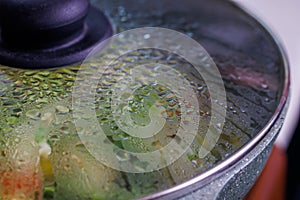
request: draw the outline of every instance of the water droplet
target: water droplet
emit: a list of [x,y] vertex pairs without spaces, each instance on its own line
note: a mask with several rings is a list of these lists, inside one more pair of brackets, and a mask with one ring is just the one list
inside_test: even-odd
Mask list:
[[123,151],[118,151],[116,154],[117,159],[121,161],[126,161],[130,159],[130,155],[127,153]]
[[58,141],[59,140],[59,136],[57,135],[51,135],[49,138],[50,141]]
[[146,171],[145,170],[143,167],[137,164],[134,164],[134,168],[139,171],[142,172]]
[[144,37],[144,39],[150,39],[151,37],[151,35],[149,34],[145,34]]
[[50,87],[46,84],[44,83],[39,86],[44,90],[48,90],[49,88]]
[[7,124],[13,125],[18,123],[18,118],[13,116],[9,117],[5,120],[9,123]]
[[56,111],[60,114],[65,114],[69,112],[69,108],[68,108],[64,106],[59,105],[57,106],[56,107]]
[[118,8],[118,14],[119,16],[123,16],[126,15],[126,11],[124,7],[120,6]]
[[82,161],[78,156],[74,155],[72,155],[71,158],[75,160],[80,168],[83,168],[84,166]]
[[125,16],[123,18],[122,16],[120,20],[121,22],[125,22],[129,19]]
[[45,70],[46,71],[40,71],[39,74],[45,77],[49,76],[50,72]]
[[202,117],[206,115],[205,111],[201,110],[200,111],[200,116],[202,116]]
[[70,166],[69,164],[66,164],[64,167],[65,170],[68,171],[69,171],[71,167]]
[[265,98],[264,100],[267,104],[268,102],[269,104],[270,100],[269,98]]
[[261,83],[261,87],[264,89],[268,89],[270,87],[268,85],[263,83],[262,85]]
[[3,103],[3,106],[12,106],[16,104],[16,102],[9,99],[5,99]]
[[84,143],[80,141],[81,142],[77,142],[75,145],[76,148],[84,148],[85,150],[85,146]]
[[3,157],[5,157],[5,152],[1,150],[0,151],[0,158]]
[[41,118],[42,121],[47,121],[49,124],[53,119],[53,114],[49,112],[48,112],[44,114],[43,115]]
[[24,73],[26,76],[30,76],[35,74],[37,72],[33,71],[27,71]]
[[39,110],[35,109],[31,110],[30,110],[26,112],[26,116],[30,118],[31,119],[36,120],[40,118],[41,112],[40,114]]
[[45,80],[44,79],[40,74],[36,74],[32,76],[33,78],[41,82]]
[[187,32],[186,35],[190,36],[188,37],[193,37],[193,33],[192,32]]
[[46,98],[40,98],[36,100],[36,103],[41,104],[48,104],[49,102],[50,101]]

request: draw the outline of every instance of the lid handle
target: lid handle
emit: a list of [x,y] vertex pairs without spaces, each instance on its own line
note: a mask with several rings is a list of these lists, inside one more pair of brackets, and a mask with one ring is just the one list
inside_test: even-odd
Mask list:
[[84,29],[84,20],[87,15],[89,7],[89,1],[87,0],[29,0],[1,0],[0,3],[1,37],[4,45],[10,48],[22,48],[26,49],[31,48],[47,48],[55,46],[64,45],[73,41],[83,33]]
[[99,10],[90,5],[89,0],[0,0],[0,64],[14,67],[29,68],[45,68],[63,66],[69,65],[84,60],[89,53],[102,41],[111,36],[113,32],[111,24],[104,14]]

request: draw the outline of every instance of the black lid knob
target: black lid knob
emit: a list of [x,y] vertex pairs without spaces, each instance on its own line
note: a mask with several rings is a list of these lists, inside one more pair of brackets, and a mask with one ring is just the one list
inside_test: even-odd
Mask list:
[[2,31],[1,36],[5,45],[16,48],[32,48],[41,47],[43,48],[68,42],[74,38],[83,28],[83,23],[88,11],[89,4],[88,0],[32,0],[1,0],[0,7],[0,15]]
[[[1,31],[0,46],[0,64],[16,65],[22,68],[27,65],[35,68],[42,66],[54,67],[60,65],[64,65],[79,61],[87,54],[86,48],[90,48],[110,35],[112,31],[108,21],[103,14],[93,8],[89,9],[89,0],[0,0],[0,25]],[[12,58],[6,58],[8,54],[12,54],[8,56],[13,57],[16,52],[19,54],[23,53],[25,58],[31,62],[24,61],[20,62],[11,61],[7,62],[7,59],[12,60]],[[28,59],[28,56],[40,56],[45,59],[45,64],[40,61],[35,64],[35,59]],[[73,59],[68,59],[64,62],[57,62],[62,56],[65,61],[66,57],[73,57]],[[49,62],[54,51],[57,57],[53,58],[54,62]],[[76,54],[81,53],[80,59],[75,56],[69,53]],[[68,53],[63,56],[62,50]],[[85,55],[82,54],[82,51],[86,51]],[[89,43],[84,45],[82,42]],[[1,59],[1,57],[6,57]]]

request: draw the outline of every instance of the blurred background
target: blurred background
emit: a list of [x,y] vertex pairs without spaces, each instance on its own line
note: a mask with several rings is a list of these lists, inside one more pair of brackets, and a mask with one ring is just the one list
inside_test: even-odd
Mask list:
[[[299,23],[300,19],[300,0],[234,0],[260,18],[280,40],[287,53],[291,69],[291,100],[286,120],[281,132],[276,142],[277,149],[273,156],[274,161],[270,161],[267,169],[263,173],[264,178],[274,181],[270,182],[266,181],[260,186],[264,188],[259,191],[250,191],[256,195],[250,195],[252,200],[254,198],[267,199],[281,198],[296,200],[300,199],[300,165],[298,159],[300,159],[300,127],[299,122],[300,100],[300,27]],[[277,195],[267,194],[270,192],[274,194],[278,193],[282,189],[278,189],[279,187],[284,188],[283,195]],[[275,179],[274,177],[283,177],[284,180]],[[277,169],[270,169],[269,167],[277,167]],[[273,184],[277,184],[277,186],[268,186]],[[274,176],[272,177],[265,178],[268,176]]]

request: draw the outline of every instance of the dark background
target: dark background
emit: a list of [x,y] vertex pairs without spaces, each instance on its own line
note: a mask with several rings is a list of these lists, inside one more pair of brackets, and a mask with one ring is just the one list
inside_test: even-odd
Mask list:
[[292,139],[287,152],[288,154],[288,163],[287,182],[286,195],[286,199],[291,200],[300,200],[300,121],[298,118],[298,125],[295,131]]

